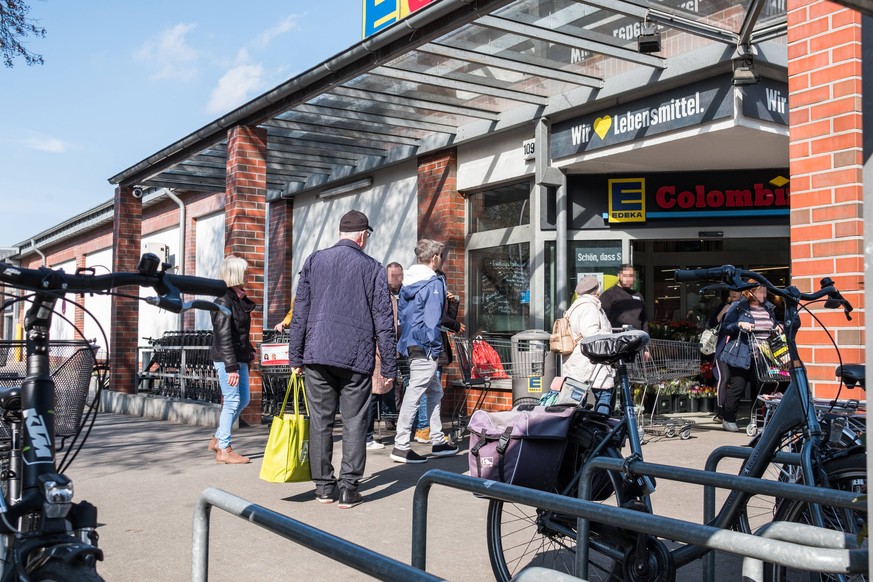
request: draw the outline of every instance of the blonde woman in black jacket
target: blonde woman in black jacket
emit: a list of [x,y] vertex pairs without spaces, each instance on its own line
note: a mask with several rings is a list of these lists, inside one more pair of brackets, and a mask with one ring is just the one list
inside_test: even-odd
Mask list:
[[255,308],[255,303],[246,296],[244,288],[247,276],[248,263],[240,257],[228,255],[221,264],[219,278],[225,281],[228,288],[226,294],[214,302],[230,309],[231,315],[225,315],[219,312],[212,312],[213,338],[210,355],[217,373],[223,397],[223,404],[217,429],[209,445],[209,450],[216,452],[216,462],[224,464],[247,464],[250,459],[235,452],[231,447],[231,429],[250,400],[249,364],[254,357],[254,350],[250,342],[251,313]]

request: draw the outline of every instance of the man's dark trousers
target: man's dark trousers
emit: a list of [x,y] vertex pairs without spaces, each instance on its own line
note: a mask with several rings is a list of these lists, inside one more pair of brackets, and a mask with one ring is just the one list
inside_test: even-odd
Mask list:
[[310,461],[312,477],[318,493],[332,493],[337,485],[332,462],[333,442],[332,437],[336,414],[339,409],[343,425],[341,470],[338,481],[341,488],[356,490],[364,472],[366,457],[366,437],[368,406],[372,387],[372,376],[333,366],[311,364],[305,366],[305,385],[310,415]]

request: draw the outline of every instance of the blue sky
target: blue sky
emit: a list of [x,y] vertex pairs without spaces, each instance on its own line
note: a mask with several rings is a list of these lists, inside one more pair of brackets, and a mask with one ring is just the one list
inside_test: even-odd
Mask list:
[[44,56],[45,64],[29,67],[19,58],[12,70],[0,66],[0,203],[3,212],[0,247],[13,246],[112,198],[114,191],[107,179],[267,90],[359,42],[361,35],[361,0],[301,0],[233,2],[222,0],[151,0],[147,2],[30,0],[31,16],[47,29],[46,39],[29,39],[29,49]]

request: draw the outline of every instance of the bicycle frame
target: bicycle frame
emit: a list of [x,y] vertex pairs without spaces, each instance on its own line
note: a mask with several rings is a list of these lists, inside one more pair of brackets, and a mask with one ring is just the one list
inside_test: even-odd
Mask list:
[[[823,433],[813,405],[806,370],[798,354],[795,341],[798,328],[799,291],[789,286],[785,299],[786,307],[782,324],[788,339],[790,360],[789,367],[790,381],[781,402],[758,439],[740,474],[749,477],[760,478],[765,474],[776,452],[780,450],[784,435],[801,429],[803,436],[800,468],[806,476],[814,476],[806,481],[828,486],[826,474],[821,469],[820,451],[823,440]],[[590,453],[589,458],[605,454],[612,456],[606,445],[616,432],[623,429],[627,430],[631,453],[630,457],[642,459],[642,451],[625,362],[619,362],[617,373],[622,400],[623,417],[606,438]],[[732,490],[713,520],[707,524],[724,529],[735,526],[751,495]],[[590,544],[596,551],[613,559],[621,559],[621,553],[615,544],[611,544],[608,535],[598,539],[589,537],[590,530],[604,527],[582,519],[578,525],[578,539],[588,539]],[[671,551],[674,565],[678,568],[704,556],[709,550],[703,547],[688,544]],[[577,548],[577,573],[583,577],[588,576],[588,544]],[[815,525],[824,526],[820,505],[810,504]],[[648,489],[642,488],[641,500],[650,512],[652,508]],[[566,535],[572,535],[571,531],[561,527],[547,515],[543,518],[554,528],[562,531]],[[588,498],[587,484],[580,484],[580,497]],[[572,495],[572,486],[577,484],[578,475],[563,493]],[[613,476],[615,484],[624,477]]]
[[[96,546],[68,533],[67,518],[73,505],[72,482],[57,471],[55,448],[55,383],[50,374],[49,359],[49,348],[51,316],[57,301],[62,294],[37,293],[25,317],[26,357],[26,379],[21,383],[20,396],[21,427],[12,429],[9,474],[4,476],[9,484],[7,500],[1,497],[4,531],[2,550],[3,571],[2,580],[12,580],[19,568],[31,571],[61,553],[73,559],[102,560],[102,552]],[[38,532],[26,531],[27,514],[39,512]],[[96,525],[96,514],[93,514],[93,523],[74,524],[74,529],[91,531]]]

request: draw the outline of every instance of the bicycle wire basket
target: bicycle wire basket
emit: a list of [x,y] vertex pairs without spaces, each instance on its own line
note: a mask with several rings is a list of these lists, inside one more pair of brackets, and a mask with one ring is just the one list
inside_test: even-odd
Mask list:
[[789,373],[787,368],[788,358],[787,345],[781,335],[777,333],[765,338],[759,337],[753,333],[749,333],[749,339],[754,369],[758,381],[762,383],[771,383],[786,382],[790,380]]
[[650,385],[688,377],[695,376],[700,373],[700,357],[699,348],[696,343],[651,338],[645,349],[641,350],[636,356],[633,363],[629,363],[627,367],[629,382]]
[[[75,435],[79,429],[96,359],[97,347],[94,343],[83,340],[51,340],[49,347],[49,372],[55,384],[55,433],[57,437],[65,438]],[[1,340],[0,345],[0,387],[12,387],[21,385],[27,375],[27,362],[25,340]]]

